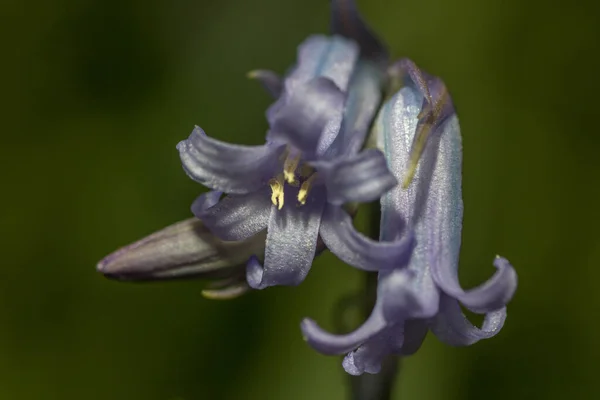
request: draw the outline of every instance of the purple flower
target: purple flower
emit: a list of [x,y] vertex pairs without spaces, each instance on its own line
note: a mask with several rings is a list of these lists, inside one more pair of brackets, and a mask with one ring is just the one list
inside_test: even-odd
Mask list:
[[[209,137],[197,126],[188,139],[178,145],[184,169],[192,179],[210,188],[212,192],[200,196],[192,206],[193,213],[220,239],[230,241],[244,240],[267,229],[263,266],[257,257],[250,258],[247,267],[247,279],[250,286],[259,289],[274,285],[296,285],[302,282],[308,273],[314,257],[319,233],[326,241],[339,222],[349,217],[340,207],[346,203],[373,201],[397,184],[397,180],[388,169],[383,154],[375,148],[358,153],[380,101],[382,72],[374,62],[359,57],[359,47],[352,41],[340,36],[312,36],[299,47],[297,65],[282,81],[271,71],[259,71],[252,73],[277,99],[267,112],[270,128],[263,146],[246,146],[224,143]],[[389,254],[401,257],[411,243],[408,238],[390,245]],[[227,197],[220,199],[223,192]]]
[[[239,288],[246,285],[246,274],[253,287],[260,288],[275,284],[297,284],[306,276],[314,254],[324,250],[324,243],[316,235],[333,231],[330,225],[337,222],[334,211],[347,202],[369,201],[377,198],[397,182],[387,169],[383,155],[377,149],[359,153],[381,100],[385,75],[382,67],[387,63],[386,51],[364,30],[353,9],[353,2],[333,1],[333,37],[311,36],[299,47],[297,65],[282,79],[272,71],[260,70],[249,72],[249,77],[257,79],[276,100],[266,113],[270,125],[265,146],[242,146],[223,143],[208,137],[197,127],[187,140],[178,145],[185,170],[195,179],[214,190],[197,198],[192,208],[198,219],[187,220],[158,231],[109,255],[99,262],[97,269],[110,278],[122,280],[146,280],[199,277],[213,280],[222,277],[207,294],[211,298],[231,297],[242,292]],[[410,241],[396,243],[391,253],[405,253]],[[356,209],[353,203],[344,205],[348,209]]]
[[[356,331],[343,335],[335,335],[322,330],[313,320],[305,319],[301,325],[304,336],[311,346],[325,354],[347,354],[342,365],[349,374],[379,373],[383,358],[390,354],[411,354],[418,350],[429,328],[441,340],[452,345],[468,345],[495,335],[502,328],[506,315],[506,305],[516,291],[517,279],[515,271],[505,258],[495,257],[496,274],[483,285],[469,290],[462,289],[459,283],[457,271],[461,237],[463,207],[461,189],[462,146],[458,120],[450,97],[442,81],[421,71],[410,60],[404,59],[389,68],[391,81],[401,77],[404,87],[385,103],[378,115],[374,129],[378,145],[384,152],[388,166],[398,180],[405,183],[382,196],[380,242],[374,242],[353,230],[348,217],[337,215],[339,223],[330,235],[322,234],[325,244],[344,261],[361,269],[379,270],[376,304],[369,318]],[[385,246],[392,246],[410,233],[414,234],[415,246],[409,257],[389,257]],[[462,313],[459,303],[473,312],[486,315],[482,328],[474,327]],[[343,257],[356,248],[362,249],[351,257]],[[332,212],[342,214],[341,209]]]

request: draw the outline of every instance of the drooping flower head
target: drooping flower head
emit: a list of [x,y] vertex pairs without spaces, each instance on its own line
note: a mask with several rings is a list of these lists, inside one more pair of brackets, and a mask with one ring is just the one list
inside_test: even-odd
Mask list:
[[[462,149],[460,129],[452,101],[442,80],[422,72],[411,60],[403,59],[389,68],[391,78],[403,78],[403,87],[386,102],[379,112],[374,129],[378,145],[384,152],[388,166],[398,180],[404,183],[381,197],[381,227],[380,242],[371,242],[357,232],[336,235],[336,241],[332,243],[324,239],[326,245],[339,254],[339,248],[356,246],[357,241],[363,244],[361,255],[343,260],[361,269],[379,269],[376,305],[367,321],[355,331],[345,335],[336,335],[325,332],[310,318],[302,322],[302,329],[306,340],[315,348],[325,354],[347,354],[343,364],[347,372],[355,375],[379,372],[383,358],[390,354],[410,354],[418,349],[429,329],[442,340],[451,345],[468,345],[494,335],[502,328],[506,315],[506,305],[516,290],[516,273],[506,259],[497,256],[494,262],[497,272],[488,282],[474,289],[463,290],[459,284],[457,270],[461,239],[463,206],[461,189]],[[411,232],[415,238],[415,246],[405,264],[391,263],[386,259],[384,246]],[[486,314],[483,328],[474,327],[462,313],[459,303],[475,313]],[[346,228],[352,230],[348,221]]]

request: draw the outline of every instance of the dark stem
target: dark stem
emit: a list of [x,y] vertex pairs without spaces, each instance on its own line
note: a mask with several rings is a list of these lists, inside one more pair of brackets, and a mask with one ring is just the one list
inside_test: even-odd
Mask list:
[[[390,400],[394,386],[395,380],[399,373],[400,367],[400,361],[398,356],[389,356],[383,361],[380,374],[370,374],[366,373],[359,376],[350,376],[351,400]],[[377,283],[378,276],[376,272],[365,272],[365,278],[363,290],[363,312],[365,319],[369,316],[375,304],[376,299]],[[369,236],[372,238],[379,238],[380,230],[380,206],[378,202],[369,206],[369,225],[370,223]]]

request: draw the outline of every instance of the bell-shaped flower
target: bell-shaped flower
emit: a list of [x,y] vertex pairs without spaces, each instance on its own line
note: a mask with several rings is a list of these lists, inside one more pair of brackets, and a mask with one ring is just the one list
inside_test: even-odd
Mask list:
[[[506,315],[506,305],[516,290],[517,278],[512,266],[503,258],[497,256],[493,263],[497,270],[491,279],[479,287],[464,291],[459,282],[457,273],[461,240],[463,208],[461,188],[462,148],[459,124],[451,99],[443,82],[423,72],[409,60],[403,59],[390,69],[394,77],[404,77],[404,87],[386,102],[378,114],[374,129],[378,145],[384,152],[388,166],[398,180],[405,183],[382,196],[380,242],[368,244],[370,240],[357,232],[338,234],[334,243],[323,237],[326,245],[335,253],[340,253],[340,248],[355,247],[358,240],[364,243],[364,252],[344,261],[363,269],[379,269],[379,273],[376,303],[371,315],[361,327],[349,334],[335,335],[326,332],[310,319],[303,320],[302,327],[304,336],[313,347],[326,354],[348,353],[342,365],[350,374],[379,373],[382,359],[389,354],[409,354],[417,350],[429,328],[441,340],[452,345],[468,345],[494,335],[502,328]],[[414,232],[415,246],[407,263],[403,265],[386,260],[381,254],[381,244],[391,244],[408,232]],[[462,313],[459,303],[471,311],[486,315],[482,328],[474,327]],[[351,230],[351,220],[346,216],[346,229]]]
[[[338,35],[332,37],[312,36],[299,47],[297,65],[281,82],[273,72],[258,71],[251,74],[260,79],[269,92],[279,97],[266,113],[270,127],[265,145],[246,146],[224,143],[209,137],[197,126],[189,138],[178,145],[184,169],[192,179],[208,187],[213,191],[199,197],[192,206],[192,211],[215,235],[224,240],[241,241],[267,230],[263,266],[255,256],[248,260],[247,277],[250,286],[259,289],[274,285],[296,285],[304,280],[312,264],[319,235],[332,231],[340,221],[338,212],[345,203],[366,202],[375,200],[398,183],[388,169],[384,156],[378,149],[359,152],[381,99],[382,71],[376,64],[359,57],[359,47],[351,40]],[[388,251],[397,257],[406,253],[411,240],[407,239],[394,244]],[[221,199],[222,192],[229,194]]]
[[[195,128],[189,138],[178,145],[183,166],[188,175],[213,190],[197,198],[191,209],[201,222],[203,232],[197,252],[203,252],[209,242],[255,243],[253,238],[262,237],[262,247],[256,248],[250,256],[246,254],[247,246],[239,253],[247,264],[247,280],[253,288],[261,288],[277,284],[297,285],[306,276],[315,254],[315,246],[324,248],[319,234],[334,231],[331,225],[337,223],[336,214],[326,206],[353,208],[356,202],[375,200],[397,183],[388,170],[383,156],[377,149],[359,153],[381,101],[385,75],[383,66],[387,63],[387,53],[367,31],[354,28],[360,20],[353,19],[352,2],[334,0],[332,4],[333,14],[333,36],[312,35],[299,46],[297,63],[283,79],[270,70],[257,70],[249,73],[249,77],[257,79],[277,101],[266,111],[269,128],[264,146],[243,146],[224,143],[209,137],[199,127]],[[169,246],[170,227],[156,233],[161,237],[160,246],[150,250],[147,237],[112,254],[99,263],[98,269],[109,277],[123,280],[166,279],[173,277],[194,277],[200,269],[213,267],[210,260],[205,260],[191,268],[171,264],[170,260],[187,259],[195,250],[191,247],[182,247],[174,241],[187,240],[188,246],[200,239],[190,230],[185,238],[176,235]],[[410,240],[395,244],[390,251],[398,255],[406,253]],[[219,270],[235,266],[223,264],[230,256],[220,259]]]

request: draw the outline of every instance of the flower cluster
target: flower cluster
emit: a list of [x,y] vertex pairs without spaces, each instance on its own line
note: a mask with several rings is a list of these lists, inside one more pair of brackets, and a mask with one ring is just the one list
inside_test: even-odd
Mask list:
[[[389,354],[411,354],[419,348],[428,330],[450,345],[468,345],[497,334],[505,321],[507,304],[516,290],[517,276],[511,265],[502,257],[495,258],[496,273],[487,283],[466,291],[459,284],[457,270],[461,238],[463,206],[461,188],[462,147],[458,120],[449,94],[443,82],[421,70],[407,58],[391,64],[386,48],[365,23],[352,0],[332,0],[332,36],[311,36],[299,46],[297,63],[283,79],[272,71],[260,70],[249,73],[276,99],[266,112],[269,128],[264,146],[247,146],[224,143],[206,135],[199,126],[177,146],[186,174],[211,190],[197,198],[191,208],[196,218],[171,226],[104,258],[97,268],[106,275],[120,279],[158,279],[195,275],[225,278],[205,295],[221,299],[238,295],[251,288],[260,289],[276,285],[297,285],[306,278],[315,255],[325,248],[350,265],[363,270],[378,272],[377,302],[369,318],[356,331],[342,335],[329,334],[308,318],[301,323],[302,333],[310,345],[324,354],[347,354],[342,365],[349,374],[378,373],[383,358]],[[379,240],[370,239],[354,229],[350,210],[355,204],[379,199],[381,203],[381,227]],[[461,312],[460,305],[486,316],[482,328],[474,327]],[[374,148],[363,148],[368,136]]]

